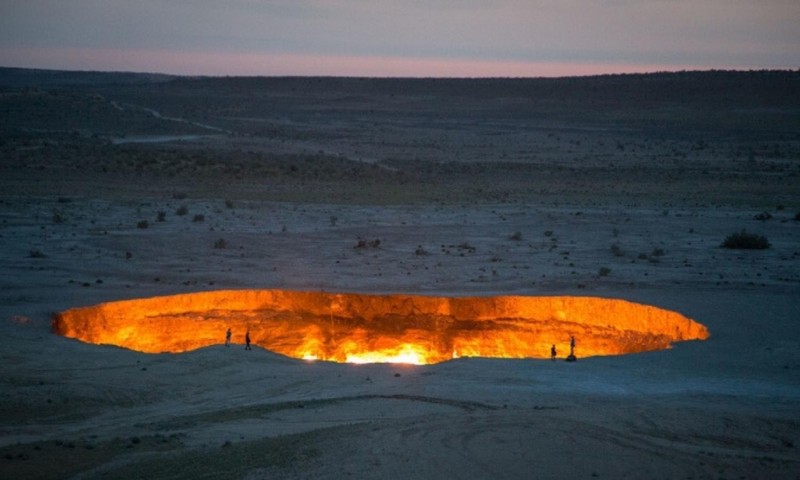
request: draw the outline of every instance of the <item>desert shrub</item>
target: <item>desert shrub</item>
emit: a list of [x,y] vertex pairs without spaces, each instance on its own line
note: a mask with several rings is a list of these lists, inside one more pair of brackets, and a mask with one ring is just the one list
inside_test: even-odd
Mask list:
[[204,222],[205,218],[204,219],[204,215],[200,214],[196,214],[193,218],[193,222],[199,223]]
[[744,230],[727,236],[721,245],[722,248],[737,249],[766,249],[770,247],[770,244],[765,236],[749,233]]
[[185,206],[185,205],[181,205],[176,211],[176,214],[180,216],[183,216],[188,214],[188,207]]
[[189,196],[184,192],[175,192],[171,195],[173,199],[182,200],[187,198]]
[[522,236],[521,232],[517,231],[508,238],[511,240],[516,241],[520,241],[522,240]]
[[546,230],[548,231],[544,231],[544,233],[543,233],[545,237],[551,237],[553,235],[553,231],[551,230]]
[[794,220],[796,221],[800,221],[800,212],[799,212],[795,215]]
[[358,239],[357,244],[353,247],[356,249],[379,248],[381,243],[380,239],[375,239],[370,241],[363,239]]
[[598,271],[598,276],[603,277],[607,276],[610,274],[611,270],[610,268],[603,266],[605,267],[600,267]]
[[30,258],[46,258],[46,256],[42,251],[38,250],[30,250],[29,255]]
[[415,255],[419,256],[423,256],[428,255],[428,252],[420,245],[418,245],[415,251]]
[[456,249],[457,248],[462,251],[466,251],[469,253],[475,253],[476,249],[477,248],[473,246],[467,242],[464,242],[464,243],[457,245]]
[[625,255],[625,254],[621,247],[617,244],[612,244],[610,248],[611,251],[613,255],[617,257],[621,257]]
[[654,248],[651,253],[650,256],[655,257],[660,257],[665,255],[665,251],[663,249],[659,248]]
[[754,219],[764,221],[769,220],[773,218],[771,214],[768,212],[762,212],[756,215],[755,214]]
[[335,227],[338,221],[338,217],[334,215],[329,216],[329,220],[331,227]]
[[60,224],[64,222],[64,218],[62,214],[61,213],[56,211],[55,213],[54,211],[52,218],[52,222],[55,224]]
[[138,222],[136,226],[140,229],[147,229],[149,226],[149,224],[147,220],[142,220]]
[[225,203],[226,208],[231,209],[235,208],[233,207],[235,206],[233,201],[229,199],[227,199],[226,198]]
[[216,240],[213,246],[213,248],[218,249],[223,249],[227,248],[227,243],[223,238],[219,238],[221,239]]
[[165,222],[166,212],[163,211],[159,211],[157,214],[157,221],[160,222]]

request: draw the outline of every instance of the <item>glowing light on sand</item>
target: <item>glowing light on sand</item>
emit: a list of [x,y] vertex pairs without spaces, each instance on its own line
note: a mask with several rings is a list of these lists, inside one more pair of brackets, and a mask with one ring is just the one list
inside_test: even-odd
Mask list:
[[146,353],[181,352],[224,343],[227,328],[233,331],[233,343],[243,344],[245,332],[249,331],[252,344],[293,358],[356,363],[391,362],[417,364],[431,364],[461,357],[548,358],[554,344],[561,359],[569,355],[569,339],[577,338],[576,356],[617,355],[670,348],[673,342],[706,339],[709,335],[706,327],[676,312],[616,299],[559,296],[547,297],[506,296],[484,297],[434,297],[414,295],[378,295],[270,290],[242,290],[207,292],[121,301],[68,310],[55,315],[53,326],[55,333],[89,343],[114,345]]

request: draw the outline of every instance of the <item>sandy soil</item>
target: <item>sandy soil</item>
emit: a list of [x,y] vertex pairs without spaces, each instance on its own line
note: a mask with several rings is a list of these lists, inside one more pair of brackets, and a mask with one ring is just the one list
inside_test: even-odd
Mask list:
[[[441,125],[462,118],[452,111],[469,108],[432,97],[452,107],[444,122],[407,126],[418,119],[402,95],[394,104],[381,100],[386,115],[358,122],[348,113],[281,123],[286,141],[254,134],[241,125],[256,123],[248,111],[225,123],[214,108],[147,144],[140,141],[148,128],[130,130],[135,144],[76,140],[85,155],[64,155],[71,141],[57,135],[25,151],[13,134],[5,135],[0,216],[0,478],[800,478],[800,237],[797,138],[778,131],[780,157],[737,158],[718,153],[763,141],[705,132],[709,146],[672,162],[672,150],[695,141],[678,134],[660,144],[641,131],[596,131],[577,121],[558,140],[545,129],[469,148],[468,139],[489,131],[507,131],[504,124],[466,128],[457,136]],[[672,350],[627,356],[583,358],[574,363],[533,360],[462,359],[431,366],[330,364],[289,359],[258,349],[216,346],[180,355],[150,355],[60,338],[49,331],[53,312],[110,300],[225,288],[261,288],[453,295],[589,295],[622,298],[678,311],[708,326],[710,340],[678,344]],[[744,229],[767,236],[772,246],[765,251],[729,250],[718,247],[727,235]],[[379,140],[395,139],[398,158],[405,146],[415,151],[391,162],[360,143],[368,123]],[[469,157],[432,164],[425,159],[447,150],[416,137],[426,127],[438,144],[462,144]],[[143,105],[171,118],[188,118],[186,113],[121,92],[118,105]],[[525,151],[538,143],[545,156],[503,164],[502,151]],[[294,106],[260,118],[275,128],[282,116],[317,117]],[[218,169],[210,157],[242,162],[237,174]],[[173,176],[171,163],[184,152],[191,168]],[[349,112],[364,101],[339,95],[338,105]],[[380,249],[353,249],[359,239],[380,239]],[[199,124],[239,133],[206,135]],[[138,169],[130,158],[159,159]],[[636,143],[648,149],[648,155],[630,153]],[[622,154],[613,139],[627,138]],[[594,150],[599,144],[612,145],[608,152]],[[140,110],[132,118],[150,122]]]

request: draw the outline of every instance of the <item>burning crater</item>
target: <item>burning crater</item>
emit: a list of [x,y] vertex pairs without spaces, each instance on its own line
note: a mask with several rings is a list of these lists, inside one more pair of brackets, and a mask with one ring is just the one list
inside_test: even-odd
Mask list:
[[590,297],[535,297],[513,296],[481,297],[435,297],[412,295],[378,295],[270,290],[234,290],[175,295],[113,302],[56,313],[53,325],[55,333],[89,343],[114,345],[146,353],[181,352],[224,343],[227,329],[232,329],[232,343],[244,344],[247,330],[254,345],[294,358],[360,363],[387,362],[431,364],[459,357],[550,358],[551,345],[555,345],[561,358],[568,354],[570,337],[576,338],[576,356],[617,355],[670,348],[672,342],[707,339],[709,334],[705,326],[675,312],[621,300]]

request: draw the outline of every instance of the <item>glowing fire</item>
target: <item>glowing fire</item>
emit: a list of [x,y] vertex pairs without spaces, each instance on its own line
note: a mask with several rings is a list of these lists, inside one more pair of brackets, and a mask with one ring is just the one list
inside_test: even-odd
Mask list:
[[345,361],[348,363],[355,363],[359,364],[366,363],[399,363],[414,364],[418,365],[426,363],[426,352],[419,347],[413,345],[403,344],[399,350],[395,351],[373,351],[352,353],[348,354]]
[[615,355],[669,348],[676,341],[707,339],[709,334],[704,326],[675,312],[621,300],[590,297],[435,297],[408,295],[373,295],[271,290],[241,290],[208,292],[113,302],[65,311],[56,315],[52,326],[57,334],[95,344],[108,344],[148,353],[181,352],[224,343],[226,329],[231,328],[233,343],[243,344],[248,330],[253,344],[298,359],[359,363],[394,362],[416,364],[430,364],[461,357],[550,358],[551,346],[555,346],[561,359],[570,353],[570,337],[577,339],[576,356]]

